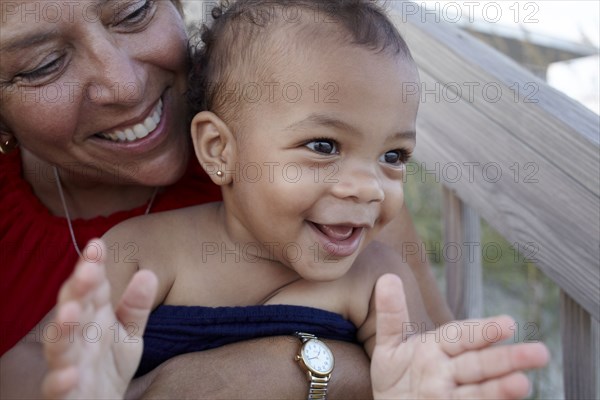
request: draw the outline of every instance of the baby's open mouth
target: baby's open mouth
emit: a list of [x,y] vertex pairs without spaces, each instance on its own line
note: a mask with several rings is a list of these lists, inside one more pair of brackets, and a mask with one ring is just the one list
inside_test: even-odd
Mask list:
[[340,241],[346,240],[351,237],[353,232],[355,228],[351,226],[335,225],[326,225],[318,224],[314,223],[315,227],[325,235],[333,240]]

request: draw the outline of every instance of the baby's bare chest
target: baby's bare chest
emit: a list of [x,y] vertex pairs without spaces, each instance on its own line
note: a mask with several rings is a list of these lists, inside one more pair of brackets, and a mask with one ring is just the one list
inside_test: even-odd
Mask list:
[[[245,262],[238,258],[237,262],[211,262],[207,260],[190,265],[179,266],[175,279],[165,299],[164,304],[215,307],[240,306],[271,304],[284,304],[305,306],[323,309],[347,316],[350,301],[348,288],[341,281],[323,282],[313,282],[302,279],[297,273],[290,268],[280,264],[270,263]],[[368,298],[363,301],[368,303]]]

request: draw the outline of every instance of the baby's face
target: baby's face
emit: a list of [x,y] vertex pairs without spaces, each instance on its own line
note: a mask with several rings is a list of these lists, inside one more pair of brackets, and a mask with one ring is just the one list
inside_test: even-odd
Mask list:
[[415,146],[415,132],[418,95],[406,95],[404,88],[413,88],[419,78],[415,66],[401,56],[377,54],[359,47],[341,45],[324,52],[322,48],[290,56],[288,65],[276,74],[281,80],[263,85],[263,91],[272,90],[273,98],[255,103],[242,125],[244,133],[239,137],[237,177],[230,189],[236,216],[258,244],[263,243],[271,256],[296,270],[303,278],[313,280],[333,280],[345,274],[359,253],[385,225],[397,215],[402,205],[404,164]]

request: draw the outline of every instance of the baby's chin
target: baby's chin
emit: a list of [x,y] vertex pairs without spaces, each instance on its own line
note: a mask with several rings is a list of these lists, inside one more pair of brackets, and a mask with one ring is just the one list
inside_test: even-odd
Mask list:
[[329,259],[315,263],[316,262],[304,263],[292,263],[291,268],[295,270],[302,279],[314,282],[326,282],[338,280],[344,276],[351,267],[355,260],[356,256],[346,257],[342,259]]

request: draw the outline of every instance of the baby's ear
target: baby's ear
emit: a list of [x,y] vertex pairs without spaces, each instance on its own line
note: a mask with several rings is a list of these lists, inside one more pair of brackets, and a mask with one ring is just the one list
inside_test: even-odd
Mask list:
[[232,133],[224,121],[215,114],[208,111],[202,111],[193,118],[191,125],[191,135],[196,156],[201,165],[215,184],[220,185],[226,185],[232,182],[232,175],[226,172],[234,170],[236,159],[236,142]]

